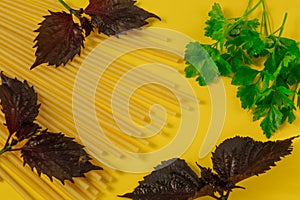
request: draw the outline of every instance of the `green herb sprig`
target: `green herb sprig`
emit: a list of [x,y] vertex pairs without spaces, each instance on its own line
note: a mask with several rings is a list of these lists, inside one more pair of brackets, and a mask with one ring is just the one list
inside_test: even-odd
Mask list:
[[[202,86],[209,84],[215,80],[218,75],[226,76],[232,78],[231,85],[238,85],[237,96],[240,99],[242,108],[253,111],[253,121],[261,120],[260,126],[267,138],[270,138],[274,132],[280,128],[282,124],[286,122],[292,123],[296,118],[294,112],[300,105],[300,91],[298,86],[300,81],[300,54],[299,45],[295,40],[288,38],[282,36],[287,17],[287,13],[284,16],[282,24],[277,30],[272,31],[269,17],[264,0],[260,0],[259,2],[252,6],[252,1],[249,0],[248,5],[243,15],[237,18],[226,18],[219,4],[215,3],[208,14],[210,18],[206,22],[205,35],[215,41],[211,44],[201,44],[198,42],[192,42],[187,45],[185,55],[187,62],[185,73],[188,78],[196,77],[196,81]],[[203,48],[215,63],[215,68],[202,61],[203,55],[200,55]],[[251,20],[250,15],[259,8],[262,8],[262,15],[261,20],[255,18]],[[210,70],[204,69],[211,67]]]

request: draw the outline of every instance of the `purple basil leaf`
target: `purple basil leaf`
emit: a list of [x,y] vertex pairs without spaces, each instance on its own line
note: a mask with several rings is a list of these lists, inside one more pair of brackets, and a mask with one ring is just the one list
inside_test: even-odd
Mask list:
[[283,157],[290,154],[292,150],[292,140],[296,137],[292,137],[288,139],[275,141],[276,142],[271,141],[265,142],[255,141],[249,137],[240,137],[239,136],[226,140],[218,146],[213,154],[212,159],[214,169],[223,180],[230,180],[233,184],[252,176],[261,174],[270,169],[271,166],[276,166],[275,162],[279,161]]
[[33,137],[28,140],[21,150],[22,157],[24,160],[24,165],[27,164],[32,168],[36,168],[39,175],[42,173],[47,175],[52,182],[52,177],[56,177],[58,179],[64,184],[64,180],[69,180],[74,183],[73,177],[84,177],[84,173],[85,173],[91,170],[99,170],[103,168],[94,165],[90,162],[91,158],[88,155],[83,148],[83,146],[74,141],[73,138],[66,137],[64,134],[58,133],[54,133],[43,131],[40,134]]
[[38,133],[41,128],[38,124],[32,122],[28,123],[30,122],[26,123],[23,123],[19,130],[18,129],[15,135],[15,136],[20,139],[18,140],[20,141],[24,139],[29,138],[35,134]]
[[120,33],[126,31],[136,28],[139,28],[149,23],[145,20],[152,17],[160,19],[158,16],[134,5],[136,1],[130,0],[90,0],[89,5],[85,8],[84,12],[91,16],[91,20],[92,24],[98,28],[98,32],[101,33],[101,32],[107,35],[115,35]]
[[236,186],[235,184],[228,180],[222,180],[219,175],[213,172],[211,168],[209,168],[203,167],[197,164],[198,166],[201,170],[201,177],[202,181],[205,185],[204,187],[199,190],[196,194],[196,197],[207,196],[207,195],[215,198],[215,193],[221,194],[225,191],[230,191],[235,188],[242,188],[244,187]]
[[80,21],[82,29],[85,31],[85,37],[89,36],[92,31],[93,31],[94,27],[92,23],[85,17],[80,17]]
[[154,171],[151,174],[144,177],[144,180],[139,182],[139,186],[131,193],[124,194],[120,197],[125,197],[130,198],[134,200],[170,200],[168,199],[177,200],[186,200],[190,198],[195,196],[196,192],[203,187],[203,183],[187,164],[184,160],[179,159],[175,158],[164,162],[160,165],[156,167]]
[[38,36],[35,38],[36,43],[34,47],[37,47],[36,54],[35,52],[36,59],[34,63],[31,67],[32,69],[43,63],[47,63],[50,65],[55,65],[56,67],[62,64],[66,64],[68,61],[73,59],[76,54],[80,55],[81,49],[84,45],[83,46],[84,37],[82,33],[82,30],[77,23],[74,23],[72,15],[64,12],[53,12],[49,11],[51,15],[44,16],[45,20],[39,24],[41,26],[34,32],[39,32]]
[[198,166],[201,170],[201,178],[203,182],[204,182],[206,186],[202,188],[201,189],[201,190],[197,192],[197,197],[208,195],[213,196],[215,191],[216,191],[215,186],[225,187],[226,183],[222,182],[217,174],[213,173],[211,168],[209,168],[203,167],[197,164]]
[[[28,123],[32,123],[38,115],[39,111],[40,104],[37,104],[37,95],[34,90],[34,88],[29,86],[26,80],[22,82],[16,79],[12,79],[8,77],[1,73],[2,85],[0,85],[0,96],[2,108],[2,112],[4,113],[7,127],[10,135],[11,135],[20,129],[22,125]],[[22,134],[21,132],[17,134],[17,138],[23,136],[30,133],[23,132],[22,130]]]

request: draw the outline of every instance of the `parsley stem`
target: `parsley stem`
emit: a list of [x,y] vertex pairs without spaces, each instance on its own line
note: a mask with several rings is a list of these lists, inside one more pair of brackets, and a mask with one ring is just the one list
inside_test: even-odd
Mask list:
[[250,15],[253,11],[257,9],[258,6],[264,2],[264,0],[260,0],[258,3],[253,6],[253,8],[249,9],[249,7],[251,4],[249,3],[247,8],[245,12],[242,17],[241,17],[232,24],[227,31],[228,34],[232,29],[234,29],[237,24],[238,24]]
[[242,17],[238,20],[236,21],[240,21],[249,16],[253,11],[257,9],[258,6],[264,2],[264,0],[260,0],[258,3],[253,6],[253,8],[249,9],[247,9],[247,10]]
[[287,18],[288,14],[286,12],[284,16],[283,22],[280,28],[279,27],[280,31],[278,37],[280,38],[283,32],[284,28]]
[[277,34],[275,33],[279,32],[279,34],[278,38],[280,38],[283,32],[284,27],[287,19],[288,14],[286,13],[285,13],[283,21],[280,27],[271,34],[272,35]]
[[65,8],[71,12],[73,9],[63,0],[58,0]]
[[246,14],[249,10],[251,6],[252,2],[252,0],[249,0],[248,3],[246,10],[244,12],[243,16],[246,15]]
[[262,26],[264,26],[266,36],[267,35],[269,35],[269,31],[272,32],[272,30],[269,16],[267,11],[266,6],[264,1],[262,1],[263,12],[262,15],[262,19],[261,34],[262,32]]

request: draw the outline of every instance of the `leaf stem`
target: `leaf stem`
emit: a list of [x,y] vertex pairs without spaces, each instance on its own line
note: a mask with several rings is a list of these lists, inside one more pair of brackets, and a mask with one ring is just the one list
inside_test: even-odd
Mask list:
[[[265,34],[268,35],[269,35],[269,31],[271,34],[272,30],[270,20],[266,7],[265,3],[263,0],[262,2],[263,11],[262,16],[262,25],[263,26],[265,30]],[[261,34],[262,32],[262,28],[261,26]]]
[[253,11],[257,9],[258,6],[264,2],[264,0],[260,0],[258,3],[253,6],[253,8],[249,9],[248,7],[247,10],[244,14],[239,20],[242,20],[250,15]]
[[228,33],[238,24],[250,15],[253,11],[257,9],[258,6],[264,2],[264,0],[260,0],[258,3],[253,6],[253,8],[249,9],[249,7],[251,4],[249,3],[247,7],[245,12],[244,13],[242,17],[241,17],[232,24],[227,31]]
[[270,35],[272,35],[276,34],[279,30],[280,31],[279,34],[278,38],[280,38],[283,32],[284,27],[287,19],[288,14],[286,13],[285,13],[283,21],[280,27],[275,31]]
[[58,0],[68,11],[72,12],[73,9],[63,0]]
[[8,151],[12,151],[10,152],[15,151],[19,151],[23,149],[24,148],[16,148],[12,149],[13,148],[6,150]]
[[246,15],[246,14],[249,10],[252,4],[252,0],[249,0],[248,3],[248,4],[244,12],[243,16]]
[[288,14],[286,13],[285,13],[283,21],[281,27],[279,29],[280,31],[278,37],[280,38],[283,32],[284,28],[287,18]]
[[226,196],[225,194],[224,200],[227,200],[229,197],[231,191],[227,191]]
[[[8,145],[9,147],[9,141],[12,135],[13,134],[9,134],[9,136],[7,138],[3,149],[5,149]],[[0,153],[0,155],[1,155],[1,154]]]
[[5,147],[1,150],[0,151],[0,155],[1,155],[7,151],[11,150],[12,146],[10,145],[6,145],[6,147]]

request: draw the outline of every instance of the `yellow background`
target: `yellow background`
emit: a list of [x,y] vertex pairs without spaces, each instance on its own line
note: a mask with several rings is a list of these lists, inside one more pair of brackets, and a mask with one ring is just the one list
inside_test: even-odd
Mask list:
[[[155,27],[163,27],[179,31],[201,42],[210,42],[204,35],[205,20],[208,18],[207,14],[214,2],[220,3],[226,15],[230,17],[239,16],[244,10],[247,4],[247,0],[230,0],[214,1],[188,0],[184,1],[180,0],[139,0],[138,5],[149,11],[153,12],[162,18],[162,21],[153,21],[151,25]],[[295,200],[300,199],[300,139],[295,140],[293,153],[279,162],[277,167],[258,177],[253,177],[241,182],[240,185],[246,188],[246,190],[236,189],[229,198],[233,200],[242,200],[264,199],[279,200],[284,199]],[[227,100],[227,110],[226,119],[219,143],[226,138],[237,135],[252,136],[253,138],[266,141],[266,139],[263,135],[258,122],[252,122],[252,115],[251,113],[241,109],[240,103],[236,96],[236,87],[231,85],[229,79],[225,78],[223,80],[226,86]],[[267,1],[267,3],[271,16],[273,27],[275,29],[281,24],[283,16],[286,11],[289,14],[285,29],[284,36],[291,37],[300,42],[299,11],[300,1],[294,0],[287,0],[283,1],[277,0]],[[142,178],[145,174],[130,174],[117,172],[115,175],[115,179],[99,198],[102,199],[117,199],[116,195],[131,191]],[[206,166],[211,166],[211,162],[209,156],[201,160],[197,158],[200,142],[196,137],[195,141],[183,156],[194,169],[196,169],[194,163],[197,162]],[[300,118],[299,111],[297,111],[297,119],[292,125],[286,124],[270,139],[282,139],[299,134],[300,122]],[[0,199],[21,199],[15,191],[4,182],[0,183]],[[69,0],[70,4],[78,7],[87,5],[87,0]],[[200,97],[204,99],[209,98],[206,96],[202,96],[200,92],[204,89],[199,88]],[[54,1],[53,4],[59,3]],[[204,200],[209,198],[203,197]],[[205,116],[204,112],[201,116]]]

